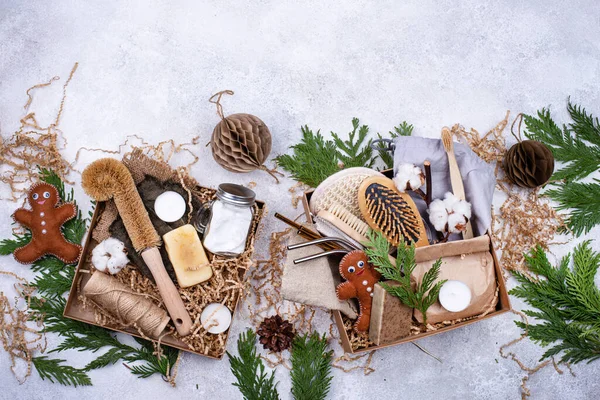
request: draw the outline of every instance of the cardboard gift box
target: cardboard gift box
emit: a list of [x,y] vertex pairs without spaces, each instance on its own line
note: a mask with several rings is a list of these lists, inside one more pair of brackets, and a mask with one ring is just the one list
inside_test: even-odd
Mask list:
[[[79,299],[81,289],[89,279],[90,274],[85,272],[91,269],[91,254],[92,250],[98,243],[93,239],[91,234],[98,223],[101,215],[105,208],[105,202],[98,202],[91,221],[81,257],[76,269],[74,278],[63,315],[69,318],[93,325],[99,326],[126,334],[142,338],[138,330],[131,328],[121,328],[100,325],[96,320],[94,310],[88,306],[86,308]],[[218,360],[222,359],[225,352],[229,335],[229,329],[221,335],[226,335],[223,345],[222,351],[217,355],[213,355],[191,350],[186,343],[171,335],[164,336],[161,340],[161,343],[178,349]],[[261,219],[266,211],[265,203],[257,200],[256,205],[258,212],[249,234],[247,243],[250,243],[256,235],[260,224]],[[232,308],[232,324],[235,317],[235,315],[240,296],[238,295]],[[241,281],[244,277],[245,269],[237,269]],[[199,186],[198,189],[208,189]]]
[[[482,316],[463,320],[451,325],[442,327],[438,329],[407,336],[400,339],[390,341],[380,345],[373,345],[357,349],[353,349],[351,343],[349,333],[349,329],[344,321],[344,317],[340,311],[336,310],[332,310],[333,316],[337,326],[344,351],[348,353],[358,353],[375,350],[417,340],[426,337],[435,335],[456,329],[490,318],[509,312],[511,308],[509,297],[502,274],[502,270],[497,258],[495,250],[489,233],[485,233],[490,237],[489,244],[489,250],[493,261],[498,293],[495,309]],[[433,245],[419,248],[423,249],[427,248],[427,252],[440,253],[436,257],[445,257],[447,252],[456,246],[451,245],[459,242],[455,242]],[[306,216],[308,222],[312,222],[311,214],[309,206],[309,201],[314,190],[309,190],[304,193],[303,200],[303,204]],[[478,241],[477,238],[462,241],[462,248],[469,248],[469,241]],[[382,171],[387,177],[392,178],[393,170]],[[481,239],[477,245],[481,248]]]

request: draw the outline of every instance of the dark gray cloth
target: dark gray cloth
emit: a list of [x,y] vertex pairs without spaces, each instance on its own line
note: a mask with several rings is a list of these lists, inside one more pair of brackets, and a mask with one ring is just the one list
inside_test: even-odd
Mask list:
[[[455,154],[464,185],[466,200],[472,204],[472,215],[471,220],[475,236],[482,236],[491,227],[491,207],[496,180],[493,167],[478,157],[468,146],[454,142],[454,148]],[[429,160],[431,164],[432,188],[432,199],[443,198],[446,192],[452,191],[447,155],[441,140],[419,137],[406,137],[402,136],[395,139],[394,162],[394,174],[396,174],[399,165],[405,163],[412,163],[422,168],[424,160]],[[422,216],[429,222],[425,202],[418,196],[411,194]],[[450,240],[457,240],[462,238],[458,235],[451,235]],[[435,231],[430,223],[431,231]]]

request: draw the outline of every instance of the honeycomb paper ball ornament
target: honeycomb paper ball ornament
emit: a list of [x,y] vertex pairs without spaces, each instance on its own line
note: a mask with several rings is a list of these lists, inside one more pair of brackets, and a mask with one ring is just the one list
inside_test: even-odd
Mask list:
[[217,113],[222,119],[214,128],[211,141],[212,154],[216,162],[226,170],[238,173],[246,173],[259,169],[268,172],[277,180],[276,171],[268,169],[264,164],[270,154],[272,143],[271,133],[265,123],[259,118],[253,115],[240,113],[224,116],[220,101],[223,94],[233,95],[233,91],[227,90],[214,94],[209,101],[217,105]]
[[534,188],[543,185],[549,180],[553,173],[554,169],[554,157],[548,147],[539,141],[531,140],[524,140],[516,144],[509,149],[506,154],[503,163],[507,178],[514,183],[521,187]]

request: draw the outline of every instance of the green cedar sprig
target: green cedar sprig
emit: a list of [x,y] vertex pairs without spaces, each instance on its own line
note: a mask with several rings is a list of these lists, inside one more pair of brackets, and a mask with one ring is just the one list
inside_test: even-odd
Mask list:
[[321,400],[325,399],[330,389],[332,379],[331,370],[331,364],[333,351],[327,351],[328,343],[324,334],[321,338],[318,333],[314,332],[310,335],[306,334],[295,338],[292,344],[291,362],[292,368],[290,373],[292,384],[292,394],[295,400]]
[[[352,122],[353,130],[348,135],[348,140],[341,139],[337,133],[332,132],[333,140],[336,146],[336,153],[338,161],[344,168],[359,167],[363,167],[372,168],[376,160],[373,156],[373,149],[371,148],[372,140],[365,141],[369,132],[369,127],[365,125],[360,126],[359,118],[353,118]],[[358,138],[355,137],[358,129]]]
[[241,334],[238,340],[237,345],[239,356],[233,356],[227,351],[230,363],[230,368],[237,381],[232,384],[239,389],[245,400],[278,400],[279,396],[273,370],[270,375],[265,372],[265,367],[263,361],[257,354],[255,343],[256,341],[256,335],[250,328],[246,332]]
[[556,268],[551,265],[543,249],[539,245],[524,258],[529,270],[538,276],[534,277],[516,271],[512,272],[520,284],[508,293],[522,299],[536,310],[526,310],[523,312],[541,323],[527,325],[519,320],[515,322],[535,342],[545,347],[552,345],[543,355],[541,360],[561,354],[561,362],[577,363],[583,361],[590,362],[600,358],[600,291],[594,282],[594,278],[600,266],[600,254],[591,250],[590,241],[586,241],[575,248],[573,259],[573,270],[568,269],[571,262],[571,255],[564,257]]
[[543,109],[537,113],[537,117],[525,115],[524,120],[527,130],[526,134],[528,138],[541,141],[549,147],[557,161],[562,161],[566,165],[553,175],[553,179],[571,181],[580,179],[600,169],[600,127],[598,119],[587,113],[582,107],[572,104],[569,99],[567,107],[568,112],[574,122],[559,127],[553,120],[548,109]]
[[66,360],[58,359],[49,359],[46,355],[32,358],[32,363],[38,372],[42,380],[48,379],[50,382],[55,383],[55,381],[60,384],[67,386],[88,386],[92,385],[91,380],[85,371],[63,364]]
[[423,324],[427,325],[427,310],[438,298],[440,289],[447,280],[441,280],[435,283],[438,278],[442,262],[440,257],[424,275],[421,283],[413,289],[410,277],[416,267],[414,246],[409,246],[402,242],[398,246],[395,266],[389,258],[390,245],[382,232],[370,231],[367,234],[367,239],[365,251],[370,261],[382,275],[384,279],[393,281],[394,285],[383,282],[379,284],[389,293],[398,298],[407,306],[419,310],[423,316]]
[[[395,139],[400,136],[411,136],[414,128],[412,124],[408,124],[405,120],[399,126],[394,127],[394,131],[387,132],[391,139]],[[387,147],[383,142],[378,142],[377,145],[379,156],[383,162],[387,170],[393,168],[393,154],[387,151]],[[384,139],[383,135],[377,132],[378,139]]]
[[[157,373],[167,377],[178,356],[178,350],[162,345],[163,356],[159,359],[154,355],[153,343],[138,338],[139,347],[125,345],[116,339],[116,334],[108,330],[64,317],[63,312],[66,305],[64,294],[69,290],[75,274],[75,266],[66,264],[55,257],[47,256],[33,263],[31,269],[38,274],[31,285],[37,289],[38,295],[31,299],[31,319],[44,317],[44,332],[53,332],[63,337],[63,341],[49,353],[59,352],[72,349],[96,353],[108,349],[102,354],[82,368],[76,368],[65,364],[65,359],[51,359],[46,356],[37,356],[32,359],[33,364],[41,378],[65,385],[81,386],[93,384],[86,372],[114,364],[120,360],[132,364],[127,366],[133,374],[143,377],[147,377]],[[87,229],[88,219],[82,217],[80,210],[77,216],[63,225],[63,233],[66,239],[75,243],[81,243]],[[50,170],[40,169],[40,180],[51,184],[56,187],[63,202],[74,201],[74,193],[72,189],[68,192],[59,176]],[[31,240],[31,236],[29,232],[22,235],[14,235],[13,238],[0,241],[0,254],[8,255]]]
[[304,183],[312,187],[316,187],[329,176],[340,170],[337,162],[335,144],[331,141],[325,140],[318,130],[316,134],[307,126],[301,127],[302,133],[302,138],[300,143],[290,147],[293,151],[293,155],[286,154],[278,156],[276,159],[277,164],[287,171],[291,173],[293,179]]
[[[325,140],[318,130],[315,134],[308,126],[302,127],[302,138],[299,143],[290,147],[292,154],[286,154],[276,157],[277,164],[290,173],[293,179],[313,187],[317,186],[328,177],[341,170],[341,168],[362,167],[372,168],[378,159],[371,146],[372,140],[368,139],[369,129],[367,125],[360,125],[359,118],[353,118],[352,123],[352,130],[348,134],[348,139],[344,140],[338,133],[332,132],[332,140]],[[402,135],[407,136],[411,134],[413,127],[404,122],[389,133],[392,138]],[[380,142],[378,152],[388,169],[393,165],[393,160],[391,155],[383,151],[383,146]],[[383,137],[378,133],[379,138]]]
[[583,178],[596,171],[600,168],[600,121],[583,108],[568,101],[567,109],[573,122],[559,127],[552,118],[548,109],[538,110],[537,117],[525,115],[524,119],[527,130],[525,134],[528,138],[541,141],[549,147],[557,161],[564,163],[564,167],[554,173],[552,179],[554,188],[544,193],[558,203],[558,210],[571,210],[566,220],[568,228],[577,236],[587,233],[595,226],[600,223],[600,183],[597,179],[590,183],[580,183],[575,181]]

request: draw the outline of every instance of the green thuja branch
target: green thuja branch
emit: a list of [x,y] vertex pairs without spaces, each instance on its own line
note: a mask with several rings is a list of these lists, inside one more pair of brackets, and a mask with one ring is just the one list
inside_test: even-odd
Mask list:
[[[373,156],[373,149],[371,148],[372,140],[365,141],[369,131],[368,125],[360,125],[359,118],[353,118],[352,123],[353,129],[348,135],[348,140],[341,139],[338,134],[332,132],[333,140],[337,148],[336,152],[338,161],[342,164],[343,168],[360,167],[364,167],[371,168],[374,164],[376,160]],[[358,129],[358,138],[355,137]]]
[[600,136],[600,130],[597,119],[592,119],[582,108],[572,105],[569,101],[568,110],[570,115],[574,122],[560,127],[553,120],[548,109],[543,109],[537,113],[537,117],[525,115],[524,120],[527,130],[525,134],[528,138],[540,141],[548,146],[552,152],[556,160],[565,163],[564,167],[555,173],[551,179],[571,181],[580,179],[599,169],[600,165],[600,146],[593,141],[588,143],[589,138],[594,140],[593,133]]
[[327,351],[328,345],[325,335],[321,336],[315,332],[311,335],[296,336],[292,345],[291,361],[292,367],[290,374],[292,382],[292,394],[295,400],[321,400],[325,399],[330,389],[332,379],[331,370],[331,363],[333,351]]
[[525,133],[528,138],[541,141],[550,148],[556,160],[564,163],[564,167],[555,172],[553,176],[552,189],[545,192],[547,196],[558,203],[558,209],[568,211],[566,222],[569,229],[577,236],[588,233],[592,228],[600,223],[600,182],[596,179],[588,183],[575,182],[600,169],[600,121],[580,106],[574,104],[569,101],[567,107],[572,122],[559,127],[551,117],[549,110],[545,109],[538,111],[537,116],[524,116],[527,132]]
[[290,147],[293,151],[293,155],[281,155],[276,158],[277,164],[287,171],[291,173],[293,179],[304,183],[312,187],[316,187],[325,179],[339,170],[336,155],[336,149],[335,144],[331,141],[325,140],[318,130],[316,134],[307,126],[302,127],[302,139],[300,143]]
[[[178,351],[162,345],[162,355],[159,359],[155,354],[154,345],[148,341],[136,339],[140,347],[122,344],[113,332],[97,326],[86,324],[63,316],[63,312],[66,306],[65,293],[70,289],[75,273],[75,266],[66,264],[54,256],[47,256],[31,264],[31,270],[37,274],[31,285],[37,289],[37,296],[32,298],[30,306],[32,320],[44,318],[44,332],[54,332],[64,340],[48,353],[53,353],[67,350],[88,351],[99,355],[83,368],[76,368],[65,364],[65,360],[49,358],[45,356],[34,357],[32,361],[41,378],[65,385],[92,385],[87,371],[115,364],[120,360],[129,363],[128,367],[134,375],[144,378],[157,373],[167,378],[178,357]],[[75,243],[81,243],[87,229],[89,219],[83,217],[79,210],[77,216],[63,225],[63,233],[66,239]],[[40,169],[40,180],[51,184],[56,187],[63,202],[74,202],[74,190],[67,191],[60,177],[50,170]],[[0,241],[0,254],[8,255],[31,240],[30,233],[23,235],[16,235],[12,238]]]
[[546,191],[545,194],[558,203],[557,209],[570,211],[567,216],[565,221],[575,236],[579,236],[588,233],[592,228],[600,223],[600,180],[594,179],[591,183],[569,182]]
[[242,333],[238,340],[237,347],[239,356],[233,356],[227,351],[230,363],[230,368],[237,381],[232,384],[239,389],[245,400],[279,400],[279,395],[277,389],[273,371],[270,375],[265,372],[265,367],[261,358],[257,355],[255,343],[256,341],[256,335],[250,328],[246,333]]
[[[389,137],[393,140],[400,136],[411,136],[413,129],[413,125],[404,121],[399,125],[395,127],[394,126],[394,130],[388,133]],[[390,169],[393,168],[393,154],[387,151],[387,147],[385,143],[379,142],[378,141],[377,145],[379,156],[384,163],[386,169]],[[384,139],[383,135],[377,132],[378,139]]]
[[419,310],[423,316],[423,323],[427,325],[427,310],[438,298],[440,289],[447,280],[438,280],[442,261],[440,257],[424,275],[422,281],[413,288],[410,277],[416,267],[414,246],[409,246],[402,242],[398,245],[396,263],[392,263],[389,256],[389,244],[383,233],[371,231],[367,234],[368,240],[365,251],[370,261],[382,275],[385,280],[392,281],[392,283],[383,282],[379,283],[387,292],[398,298],[407,306]]
[[513,289],[509,293],[524,300],[533,310],[524,310],[525,314],[536,319],[539,323],[529,325],[520,321],[514,322],[526,332],[533,341],[545,347],[551,346],[543,355],[541,360],[561,354],[561,362],[577,363],[583,361],[590,362],[600,358],[600,291],[593,280],[600,266],[600,254],[591,249],[590,242],[586,241],[575,248],[573,259],[573,270],[568,269],[571,262],[570,255],[562,259],[558,267],[553,267],[548,260],[545,251],[539,246],[525,257],[527,267],[538,277],[533,277],[514,271],[513,274],[521,285]]
[[45,356],[41,356],[32,358],[32,362],[38,373],[43,380],[47,379],[52,383],[56,382],[66,386],[88,386],[92,385],[91,380],[84,370],[77,369],[67,365],[64,365],[65,360],[59,359],[50,359]]
[[[325,140],[318,130],[315,134],[308,126],[302,127],[302,139],[299,143],[290,147],[293,153],[276,156],[277,164],[290,173],[293,179],[313,187],[317,186],[328,177],[344,168],[359,167],[366,167],[371,168],[375,165],[377,158],[372,147],[372,140],[368,139],[369,129],[367,125],[360,125],[360,120],[355,117],[352,121],[352,129],[346,140],[336,133],[332,132],[332,140]],[[405,122],[396,127],[389,135],[393,138],[400,136],[407,136],[411,134],[413,127]],[[387,168],[391,168],[393,161],[393,157],[383,150],[383,144],[379,143],[377,152],[384,162]],[[378,133],[379,138],[383,137]]]

